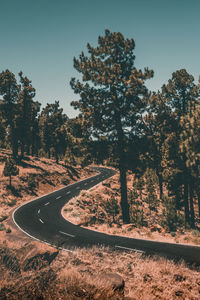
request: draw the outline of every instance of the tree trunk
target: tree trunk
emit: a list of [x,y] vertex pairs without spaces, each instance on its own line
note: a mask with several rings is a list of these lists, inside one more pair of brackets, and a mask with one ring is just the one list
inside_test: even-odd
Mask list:
[[120,186],[121,196],[121,200],[120,204],[121,204],[122,213],[123,223],[127,223],[126,224],[130,223],[129,208],[128,200],[127,195],[127,184],[126,173],[126,169],[122,166],[119,167],[120,173]]
[[176,204],[176,208],[178,211],[181,207],[180,201],[181,199],[181,195],[180,197],[181,194],[180,189],[178,186],[176,190],[175,190]]
[[58,155],[56,150],[55,153],[56,162],[58,165]]
[[11,138],[12,152],[14,159],[16,159],[18,155],[18,142],[15,130],[14,131],[14,127],[11,126]]
[[114,107],[114,117],[115,127],[117,132],[118,146],[119,167],[120,175],[120,183],[121,199],[120,204],[121,204],[123,223],[129,224],[130,222],[129,209],[129,206],[127,194],[127,181],[126,177],[125,156],[125,151],[124,153],[125,147],[125,140],[123,128],[121,119],[119,102],[117,98],[117,94],[115,88],[112,88],[111,94],[112,93],[115,97],[114,103],[113,109]]
[[195,215],[194,211],[193,198],[194,197],[193,186],[193,185],[191,181],[189,186],[190,200],[190,215],[191,219],[190,220],[192,229],[193,228],[195,228]]
[[24,158],[24,144],[25,143],[21,142],[21,158]]
[[11,188],[11,174],[9,177],[9,185]]
[[198,201],[198,213],[200,219],[200,192],[199,190],[197,195]]
[[130,223],[129,208],[127,193],[127,183],[126,172],[126,168],[124,164],[125,163],[124,142],[124,137],[121,122],[118,112],[116,114],[117,117],[116,124],[118,136],[118,149],[119,161],[120,181],[121,201],[120,201],[122,212],[123,223],[127,224]]
[[158,171],[157,177],[158,175],[159,185],[160,199],[162,199],[163,195],[163,179],[161,173],[160,175]]
[[184,184],[184,200],[185,216],[185,224],[188,224],[190,220],[189,214],[189,210],[188,197],[188,183],[187,180]]

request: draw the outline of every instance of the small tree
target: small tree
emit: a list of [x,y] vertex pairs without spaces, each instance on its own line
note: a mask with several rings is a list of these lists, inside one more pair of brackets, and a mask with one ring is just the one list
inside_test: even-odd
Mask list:
[[35,178],[33,174],[30,174],[30,176],[28,178],[27,184],[28,182],[28,188],[32,191],[37,188],[39,184],[38,183]]
[[130,219],[131,223],[132,223],[136,226],[140,226],[144,225],[144,217],[142,203],[140,200],[138,200],[139,195],[137,190],[133,187],[133,188],[130,192],[128,196],[129,203],[130,207]]
[[150,211],[152,210],[156,210],[157,204],[158,204],[158,200],[157,198],[155,186],[156,182],[156,179],[154,171],[150,169],[147,169],[146,174],[146,185],[147,195],[146,200],[149,206]]
[[113,223],[116,223],[115,217],[118,215],[120,210],[119,209],[119,205],[117,199],[113,196],[112,195],[110,199],[107,199],[106,203],[105,204],[105,209],[108,214],[112,216],[113,220]]
[[164,196],[163,202],[165,208],[163,209],[162,226],[165,227],[167,230],[172,231],[176,231],[178,223],[178,221],[176,205],[174,198],[175,197]]
[[10,158],[7,158],[4,168],[3,173],[4,176],[9,177],[9,185],[11,188],[11,177],[14,176],[18,175],[19,173],[19,168],[17,167],[13,158],[9,157]]
[[139,179],[138,177],[136,181],[134,181],[133,186],[135,186],[136,190],[140,191],[139,192],[140,200],[142,200],[142,194],[144,187],[144,182],[145,184],[143,177],[142,175]]

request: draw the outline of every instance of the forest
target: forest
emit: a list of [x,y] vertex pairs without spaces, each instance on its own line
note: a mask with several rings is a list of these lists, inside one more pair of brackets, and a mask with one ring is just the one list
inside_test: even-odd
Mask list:
[[26,155],[54,158],[57,164],[61,160],[68,164],[74,165],[79,164],[83,167],[92,164],[103,164],[117,168],[120,173],[121,208],[123,223],[130,223],[130,202],[127,193],[127,172],[134,172],[137,184],[136,188],[139,192],[143,183],[144,174],[148,174],[149,180],[148,194],[151,209],[156,209],[155,192],[153,186],[153,179],[158,183],[160,201],[164,203],[171,223],[177,222],[178,212],[183,211],[185,227],[194,228],[198,225],[200,214],[200,83],[195,83],[195,78],[184,69],[174,71],[168,81],[156,92],[148,90],[145,84],[145,80],[150,80],[154,75],[154,71],[147,68],[143,71],[135,67],[135,40],[125,38],[121,33],[105,30],[105,35],[98,38],[98,47],[87,45],[88,52],[87,56],[82,52],[78,58],[74,58],[74,68],[82,75],[82,80],[72,78],[70,84],[75,93],[80,96],[80,100],[71,102],[72,106],[78,110],[78,117],[70,118],[65,114],[58,101],[47,105],[41,109],[41,103],[34,100],[37,91],[32,85],[31,80],[20,71],[17,76],[7,69],[0,73],[0,147],[11,150],[11,158],[7,159],[4,176],[17,175],[16,167]]

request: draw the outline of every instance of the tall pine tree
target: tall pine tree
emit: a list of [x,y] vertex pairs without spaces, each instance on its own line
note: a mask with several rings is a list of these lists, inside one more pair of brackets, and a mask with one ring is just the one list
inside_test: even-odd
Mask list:
[[97,138],[104,135],[109,139],[117,142],[117,147],[116,151],[118,158],[118,166],[120,173],[121,197],[121,203],[123,222],[128,224],[130,221],[127,194],[126,168],[125,164],[126,154],[125,149],[130,127],[134,133],[137,129],[139,122],[140,124],[141,115],[144,111],[145,105],[143,98],[147,93],[147,89],[144,84],[145,80],[153,76],[153,72],[147,69],[143,72],[134,66],[135,57],[134,53],[135,43],[133,39],[125,39],[121,33],[117,32],[112,33],[107,29],[104,36],[98,36],[98,47],[92,47],[89,43],[87,46],[89,54],[88,58],[82,52],[78,59],[74,58],[74,66],[76,70],[82,74],[82,82],[72,77],[71,86],[75,93],[80,95],[80,100],[71,103],[77,109],[79,109],[85,120],[87,120],[91,129],[91,135]]

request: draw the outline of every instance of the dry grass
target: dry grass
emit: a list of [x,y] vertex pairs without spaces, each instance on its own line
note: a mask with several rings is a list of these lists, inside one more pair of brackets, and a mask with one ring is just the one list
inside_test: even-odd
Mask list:
[[[76,224],[81,225],[94,230],[98,230],[108,234],[121,235],[136,238],[143,238],[160,241],[187,244],[200,245],[200,231],[182,228],[178,228],[176,232],[170,232],[161,225],[161,220],[163,216],[163,203],[158,199],[158,203],[157,210],[150,210],[148,204],[144,201],[138,200],[143,211],[144,217],[146,224],[145,226],[139,226],[133,223],[128,225],[123,225],[121,217],[121,211],[116,217],[116,221],[114,224],[110,215],[105,211],[105,203],[112,195],[118,202],[120,207],[120,197],[119,176],[118,172],[116,175],[100,184],[89,191],[81,191],[80,195],[70,200],[64,207],[62,212],[64,217]],[[128,191],[131,192],[134,180],[134,176],[130,173],[128,175]],[[145,189],[143,192],[143,200],[146,195]]]
[[[157,257],[144,257],[140,254],[131,252],[123,252],[113,251],[108,248],[76,249],[73,253],[62,251],[58,251],[50,247],[44,246],[37,242],[25,244],[20,249],[16,250],[11,249],[4,243],[0,248],[0,266],[1,270],[0,281],[0,299],[7,299],[99,299],[97,300],[110,299],[115,300],[123,298],[121,293],[116,293],[113,289],[103,285],[99,279],[102,274],[107,273],[116,273],[122,276],[125,281],[125,288],[124,293],[125,299],[139,299],[143,300],[160,299],[172,300],[177,299],[199,299],[200,295],[200,277],[199,268],[185,265],[183,262],[176,264],[172,261]],[[54,257],[50,261],[48,257]]]

